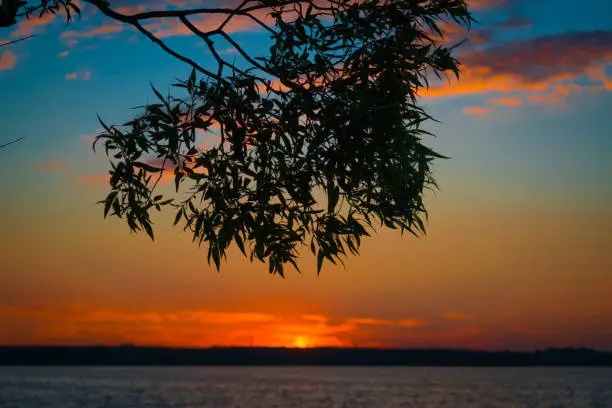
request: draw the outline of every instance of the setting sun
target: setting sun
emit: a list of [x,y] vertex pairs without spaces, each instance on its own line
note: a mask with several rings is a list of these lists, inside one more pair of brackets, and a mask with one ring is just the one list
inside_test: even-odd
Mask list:
[[308,348],[310,345],[308,339],[303,336],[298,336],[294,339],[293,343],[293,347],[298,348]]

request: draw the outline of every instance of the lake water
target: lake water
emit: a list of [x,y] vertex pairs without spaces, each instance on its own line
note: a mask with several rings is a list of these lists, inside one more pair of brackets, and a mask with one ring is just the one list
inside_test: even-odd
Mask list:
[[612,368],[449,368],[415,367],[43,367],[0,367],[0,408],[131,408],[135,407],[158,408],[178,407],[185,408],[379,408],[412,407],[427,408],[440,407],[453,408],[510,407],[553,408],[570,407],[612,407]]

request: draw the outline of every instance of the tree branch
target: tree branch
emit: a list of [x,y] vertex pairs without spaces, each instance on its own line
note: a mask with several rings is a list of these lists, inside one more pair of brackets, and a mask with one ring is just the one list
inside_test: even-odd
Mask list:
[[121,22],[129,24],[133,26],[153,42],[155,43],[166,52],[179,60],[188,64],[201,73],[215,79],[222,81],[223,79],[216,74],[204,68],[193,60],[178,53],[170,48],[161,40],[152,33],[146,29],[140,24],[139,19],[119,13],[107,7],[101,6],[95,2],[87,0],[90,3],[96,5],[101,12],[107,16]]
[[6,147],[10,145],[18,142],[24,139],[26,137],[21,137],[19,138],[14,140],[7,143],[3,144],[0,145],[0,149]]
[[32,35],[25,37],[3,43],[0,44],[0,47],[7,46],[13,44],[29,39],[33,37],[33,35]]

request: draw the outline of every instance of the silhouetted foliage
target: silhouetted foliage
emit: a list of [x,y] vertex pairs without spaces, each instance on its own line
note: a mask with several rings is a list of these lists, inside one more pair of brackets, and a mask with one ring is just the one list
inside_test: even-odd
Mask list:
[[[428,85],[428,77],[459,73],[459,62],[451,55],[454,48],[444,43],[440,22],[453,21],[468,28],[473,20],[464,0],[246,0],[232,7],[151,11],[128,15],[119,13],[107,2],[88,0],[112,19],[131,25],[170,54],[194,68],[189,78],[174,85],[182,96],[165,96],[155,90],[158,102],[145,106],[140,117],[117,127],[102,123],[104,130],[98,137],[111,161],[110,180],[111,191],[103,202],[105,214],[124,218],[132,231],[143,230],[153,239],[151,210],[169,206],[176,209],[175,223],[191,231],[195,242],[208,246],[208,259],[219,268],[229,246],[234,242],[246,257],[269,263],[269,272],[283,274],[287,262],[299,270],[296,260],[304,246],[316,255],[319,273],[324,260],[336,263],[349,253],[358,254],[362,238],[379,226],[407,231],[416,235],[424,232],[427,212],[423,202],[424,189],[436,187],[431,171],[431,161],[443,157],[424,145],[423,137],[429,135],[420,125],[431,118],[418,101],[418,91]],[[156,18],[176,18],[199,40],[203,40],[216,62],[216,68],[206,67],[169,47],[143,23]],[[267,55],[256,57],[246,52],[232,37],[226,27],[236,17],[247,18],[269,33],[271,44]],[[230,44],[249,65],[238,67],[224,57],[214,45],[217,37]],[[213,30],[203,31],[192,22],[194,15],[221,14],[225,19]],[[163,172],[173,172],[176,195],[165,197],[155,191]],[[211,147],[198,146],[198,134],[218,135],[218,143]],[[54,6],[70,11],[70,1],[57,1]]]
[[[74,0],[39,0],[35,1],[17,0],[1,0],[0,15],[0,27],[9,27],[18,24],[18,18],[22,17],[27,19],[33,16],[41,17],[45,14],[49,13],[54,14],[58,12],[63,12],[66,16],[68,22],[70,22],[74,14],[80,15],[80,9]],[[88,1],[89,3],[107,6],[109,2],[103,1]]]

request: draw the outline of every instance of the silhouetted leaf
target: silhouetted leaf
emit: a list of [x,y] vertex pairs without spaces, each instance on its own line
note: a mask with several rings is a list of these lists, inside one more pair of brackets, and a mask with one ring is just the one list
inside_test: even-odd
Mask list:
[[111,191],[104,202],[104,218],[106,218],[109,211],[111,207],[114,203],[116,199],[118,192],[116,191]]
[[323,260],[325,257],[325,253],[321,250],[320,249],[317,255],[317,275],[319,275],[320,274],[323,262]]
[[183,208],[180,208],[177,212],[174,220],[173,225],[177,225],[180,221],[183,215]]

